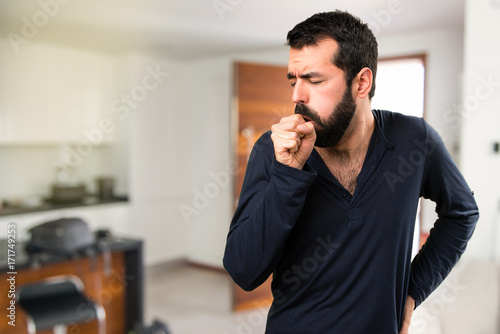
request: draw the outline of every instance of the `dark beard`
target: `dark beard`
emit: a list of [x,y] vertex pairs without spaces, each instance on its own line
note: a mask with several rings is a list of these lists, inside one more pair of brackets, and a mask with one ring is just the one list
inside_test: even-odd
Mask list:
[[351,94],[350,89],[346,89],[340,102],[335,108],[327,120],[323,122],[317,112],[303,104],[296,105],[295,110],[295,114],[299,114],[308,118],[316,123],[315,129],[317,137],[315,142],[315,146],[323,148],[333,146],[339,143],[351,122],[356,109],[356,104]]

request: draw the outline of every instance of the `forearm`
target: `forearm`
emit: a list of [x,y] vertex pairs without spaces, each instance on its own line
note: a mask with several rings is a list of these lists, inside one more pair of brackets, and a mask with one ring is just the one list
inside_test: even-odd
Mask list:
[[411,273],[409,289],[409,293],[415,300],[417,305],[427,298],[447,276],[463,254],[474,230],[478,217],[477,206],[476,209],[471,208],[470,212],[465,216],[458,219],[441,218],[437,220],[429,235],[426,242],[413,261],[411,269]]
[[246,290],[252,290],[261,284],[267,279],[274,269],[281,256],[285,241],[290,232],[293,228],[301,212],[307,193],[307,189],[315,176],[315,172],[302,171],[286,166],[274,161],[271,170],[270,180],[264,187],[252,183],[250,179],[243,188],[239,205],[232,222],[228,236],[224,258],[224,266],[236,283]]

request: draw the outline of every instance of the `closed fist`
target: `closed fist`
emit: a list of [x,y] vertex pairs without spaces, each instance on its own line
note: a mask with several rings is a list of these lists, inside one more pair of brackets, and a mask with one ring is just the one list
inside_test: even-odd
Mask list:
[[297,169],[302,169],[306,161],[312,152],[316,138],[316,133],[313,124],[305,121],[301,115],[296,114],[294,115],[282,118],[279,123],[273,125],[271,128],[272,133],[271,138],[273,142],[276,160],[281,163]]

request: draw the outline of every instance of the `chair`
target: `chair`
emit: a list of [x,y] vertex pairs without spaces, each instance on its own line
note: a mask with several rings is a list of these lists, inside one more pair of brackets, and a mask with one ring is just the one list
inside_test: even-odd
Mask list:
[[83,290],[83,283],[78,277],[71,275],[62,275],[41,280],[34,283],[30,283],[19,287],[17,295],[17,302],[27,315],[28,334],[35,334],[37,330],[41,330],[53,328],[55,333],[60,332],[65,333],[67,326],[71,324],[88,322],[96,319],[98,322],[98,334],[105,334],[105,315],[104,308],[99,304],[84,295]]

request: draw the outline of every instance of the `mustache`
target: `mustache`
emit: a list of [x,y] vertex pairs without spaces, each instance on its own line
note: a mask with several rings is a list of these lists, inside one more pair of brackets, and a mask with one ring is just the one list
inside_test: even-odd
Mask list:
[[317,124],[321,124],[321,120],[317,112],[307,106],[303,104],[296,104],[294,113],[297,114],[301,115],[309,120],[313,121]]

